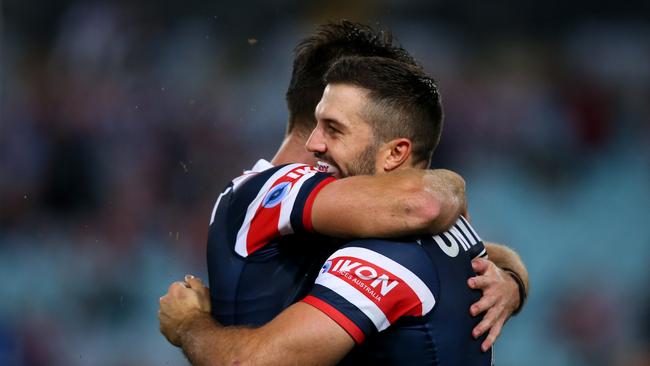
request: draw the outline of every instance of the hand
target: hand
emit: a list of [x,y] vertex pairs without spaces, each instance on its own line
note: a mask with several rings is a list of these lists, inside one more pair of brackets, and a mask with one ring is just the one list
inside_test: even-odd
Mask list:
[[475,303],[471,305],[470,312],[473,317],[485,312],[483,319],[472,331],[472,336],[477,339],[489,330],[488,335],[481,346],[482,351],[486,351],[492,347],[504,324],[509,318],[519,305],[519,295],[518,286],[514,279],[508,274],[499,268],[492,262],[486,259],[480,258],[472,260],[472,267],[479,276],[471,277],[468,281],[469,288],[482,290],[482,297]]
[[211,307],[208,287],[204,286],[200,279],[190,275],[185,275],[185,282],[175,282],[171,284],[166,294],[159,299],[160,308],[158,314],[161,333],[166,337],[169,342],[178,347],[181,347],[181,338],[183,326],[195,316],[210,313]]

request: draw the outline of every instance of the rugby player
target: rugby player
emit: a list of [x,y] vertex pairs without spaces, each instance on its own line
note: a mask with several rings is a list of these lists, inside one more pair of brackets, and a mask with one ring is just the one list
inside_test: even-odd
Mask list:
[[[326,178],[313,178],[319,176],[319,174],[312,172],[311,173],[307,167],[293,167],[289,166],[286,171],[284,174],[279,174],[280,177],[285,177],[289,174],[292,174],[296,177],[281,182],[277,182],[277,180],[269,179],[268,175],[267,177],[262,179],[257,179],[265,182],[270,180],[272,184],[273,183],[279,183],[271,187],[267,188],[267,190],[271,189],[275,189],[273,192],[269,191],[266,193],[272,193],[262,197],[262,195],[258,195],[261,201],[257,203],[258,206],[261,202],[264,209],[260,210],[265,213],[267,208],[271,209],[276,206],[272,205],[275,204],[274,199],[280,198],[280,202],[286,197],[291,197],[292,187],[298,185],[298,186],[302,185],[303,186],[311,184],[314,186],[319,186],[324,187],[320,193],[314,197],[310,190],[305,190],[305,192],[301,192],[301,189],[296,189],[295,191],[293,199],[297,201],[305,200],[305,198],[300,197],[302,194],[303,196],[307,195],[309,197],[305,201],[309,201],[310,197],[311,197],[313,208],[311,208],[311,216],[312,214],[311,223],[309,220],[305,221],[305,207],[309,211],[308,205],[303,204],[297,209],[292,205],[288,205],[286,210],[283,202],[279,207],[279,212],[285,211],[285,218],[284,218],[287,222],[283,224],[279,222],[281,218],[275,217],[274,214],[269,212],[270,221],[275,225],[270,226],[276,228],[267,233],[263,234],[263,227],[268,227],[268,225],[258,225],[260,228],[260,230],[255,230],[257,234],[250,236],[246,232],[245,235],[237,235],[237,241],[240,241],[239,238],[245,239],[241,241],[239,247],[235,246],[234,250],[236,252],[244,257],[252,254],[254,255],[268,249],[268,243],[264,243],[274,237],[280,233],[284,234],[289,233],[293,230],[297,231],[307,229],[302,226],[309,226],[313,225],[313,229],[317,231],[321,231],[325,232],[329,230],[324,227],[321,229],[318,218],[320,216],[316,213],[318,212],[319,202],[323,201],[322,199],[325,194],[329,189],[329,187],[336,187],[337,185],[341,187],[346,187],[343,185],[337,183],[346,181],[346,179],[340,180],[333,183]],[[361,157],[362,158],[352,159],[350,164],[346,165],[343,165],[344,169],[341,169],[344,176],[350,173],[370,173],[370,171],[367,171],[368,166],[367,161],[368,161],[367,156],[364,158],[363,153]],[[227,190],[221,198],[225,199],[228,195],[230,193],[237,190],[237,185],[243,188],[239,189],[244,191],[244,187],[248,184],[248,181],[252,181],[259,177],[264,176],[264,172],[270,169],[267,169],[257,174],[249,174],[244,176],[238,180],[235,180],[229,188],[230,192]],[[300,136],[296,140],[295,136],[292,136],[291,129],[289,135],[282,148],[274,160],[275,163],[281,163],[282,159],[281,158],[283,154],[286,155],[291,156],[291,153],[285,154],[287,152],[296,151],[297,149],[286,148],[288,147],[295,146],[295,141],[302,138],[304,142],[304,137]],[[399,180],[395,181],[391,179],[398,179],[395,177],[400,177],[408,174],[406,173],[412,173],[412,171],[401,169],[405,170],[399,174],[393,173],[389,175],[382,175],[377,178],[381,178],[390,177],[390,180],[383,180],[387,183],[394,182],[399,182]],[[413,226],[405,225],[397,228],[393,235],[395,235],[395,233],[399,234],[402,229],[404,234],[410,230],[415,232],[420,231],[420,232],[424,231],[424,227],[416,228]],[[357,177],[357,186],[351,186],[356,188],[361,187],[365,187],[369,184],[371,184],[370,181],[366,181],[371,177]],[[272,257],[274,251],[276,251],[282,246],[280,245],[265,253],[262,257],[271,255]],[[339,214],[339,221],[343,221],[343,225],[350,222],[346,219],[344,214]],[[367,223],[365,228],[362,224],[362,234],[359,236],[363,236],[363,230],[373,230],[368,228],[370,227]],[[257,224],[250,221],[248,223],[248,228],[251,229]],[[354,235],[354,230],[359,228],[358,224],[353,224],[351,230]],[[379,232],[379,235],[372,235],[374,236],[383,236],[389,234],[389,232]],[[300,160],[295,158],[295,156],[300,154],[300,152],[295,152],[293,159],[288,161],[295,161]],[[245,320],[246,317],[245,315],[240,318],[244,319],[244,320],[239,323],[249,323]],[[344,210],[346,207],[345,202],[341,202],[341,206]],[[256,218],[257,211],[253,210],[252,216]],[[428,226],[425,225],[427,229],[432,229],[430,228],[436,225],[431,226],[429,222]],[[236,324],[240,319],[235,319],[231,322]],[[400,194],[400,190],[394,190],[395,194]],[[220,206],[218,203],[215,207],[216,211]],[[429,218],[433,217],[437,217],[437,214],[429,216]],[[482,304],[476,307],[484,307],[486,304]],[[389,221],[388,224],[394,223],[395,220]],[[375,195],[374,199],[378,200],[379,197]],[[391,186],[391,184],[386,184],[386,188]],[[302,212],[294,213],[294,211],[300,211],[302,208]],[[268,273],[269,277],[273,273],[272,271]],[[441,225],[440,221],[444,221],[445,220],[440,220],[437,225]],[[389,211],[392,212],[397,212],[399,215],[399,210],[395,211]],[[335,231],[340,229],[333,228],[335,229],[329,229]],[[304,178],[309,174],[313,176]],[[329,234],[335,235],[338,233],[336,232]],[[420,177],[426,177],[426,175],[421,175]],[[291,179],[298,179],[295,181],[291,181]],[[222,215],[217,214],[218,217],[222,217]],[[272,221],[278,219],[277,223]],[[259,223],[263,223],[266,221],[263,220]],[[281,184],[287,182],[291,184]],[[288,186],[292,186],[286,189],[284,188]],[[350,208],[354,210],[354,205]],[[213,221],[214,219],[215,213],[213,213]],[[212,283],[212,273],[211,275],[211,285]],[[270,198],[267,202],[266,197]],[[337,164],[340,168],[341,164]],[[321,203],[322,205],[326,205],[325,203]],[[515,302],[519,302],[518,298]],[[326,127],[331,129],[331,126]],[[373,191],[374,193],[379,192],[377,191]],[[469,245],[469,242],[464,243]],[[343,190],[339,192],[346,192]],[[331,201],[336,202],[335,199]],[[456,213],[451,216],[455,216],[457,212]],[[267,165],[266,168],[270,168]],[[312,181],[310,184],[310,178]],[[339,197],[345,197],[344,195]],[[255,205],[251,205],[252,208]],[[254,208],[258,208],[256,205]],[[407,218],[403,219],[407,221]],[[372,234],[372,231],[368,232]],[[479,281],[479,278],[475,279]],[[218,315],[216,319],[219,319]],[[372,197],[373,195],[368,196]],[[284,233],[281,232],[284,230]],[[267,191],[261,190],[265,192]],[[341,232],[337,232],[340,234]],[[232,240],[230,243],[232,244]],[[287,297],[285,296],[283,299]],[[272,312],[276,310],[270,311]],[[296,305],[299,306],[300,304]],[[291,101],[290,104],[291,107]],[[397,185],[399,187],[401,186]],[[315,190],[317,192],[319,191]]]

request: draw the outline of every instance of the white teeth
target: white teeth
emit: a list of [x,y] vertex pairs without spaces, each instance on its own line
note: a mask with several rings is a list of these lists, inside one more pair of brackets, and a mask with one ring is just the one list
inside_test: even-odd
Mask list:
[[317,168],[319,172],[330,173],[334,175],[336,175],[340,172],[335,167],[327,163],[318,160],[317,164]]

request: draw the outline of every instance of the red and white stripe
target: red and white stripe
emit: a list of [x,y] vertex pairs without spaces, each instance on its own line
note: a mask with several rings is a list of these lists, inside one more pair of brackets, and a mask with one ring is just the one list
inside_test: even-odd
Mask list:
[[289,192],[282,202],[280,206],[280,215],[278,223],[278,230],[281,235],[288,235],[294,233],[294,231],[291,225],[291,214],[294,208],[296,199],[300,190],[300,189],[306,180],[314,176],[316,173],[314,170],[314,172],[303,175],[293,184]]
[[[332,260],[332,265],[327,272],[320,274],[315,282],[337,293],[351,303],[367,316],[374,324],[378,331],[382,331],[402,316],[408,315],[415,316],[423,316],[433,309],[435,303],[435,299],[431,291],[421,279],[407,268],[399,263],[381,254],[366,248],[354,247],[348,247],[335,252],[328,260]],[[376,285],[376,278],[382,275],[388,275],[388,283],[398,282],[396,286],[388,291],[385,295],[381,294],[381,285]],[[355,271],[366,267],[372,268],[378,275],[375,277],[359,276]],[[348,271],[341,271],[346,266],[337,263],[347,260],[351,263],[360,263],[360,265]],[[365,270],[366,275],[370,270]],[[374,291],[374,296],[369,291]],[[371,286],[375,281],[375,287]]]
[[[317,174],[316,170],[307,165],[301,164],[291,164],[278,170],[268,179],[259,191],[257,196],[248,207],[244,220],[237,235],[235,250],[241,256],[246,257],[266,244],[271,240],[282,235],[288,235],[294,233],[294,229],[291,225],[291,214],[296,205],[296,200],[302,186],[307,180]],[[282,199],[281,203],[270,207],[264,207],[263,203],[266,196],[275,186],[288,181],[291,185],[287,194]],[[322,182],[312,190],[303,211],[303,219],[310,219],[311,205],[316,194],[326,183]],[[303,221],[307,228],[312,224]]]

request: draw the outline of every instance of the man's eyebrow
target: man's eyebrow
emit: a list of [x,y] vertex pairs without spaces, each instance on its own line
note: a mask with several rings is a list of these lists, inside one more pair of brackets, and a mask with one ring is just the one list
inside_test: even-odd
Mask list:
[[330,118],[324,118],[323,121],[328,124],[335,128],[342,130],[347,130],[347,127],[343,124],[338,121],[338,120]]

